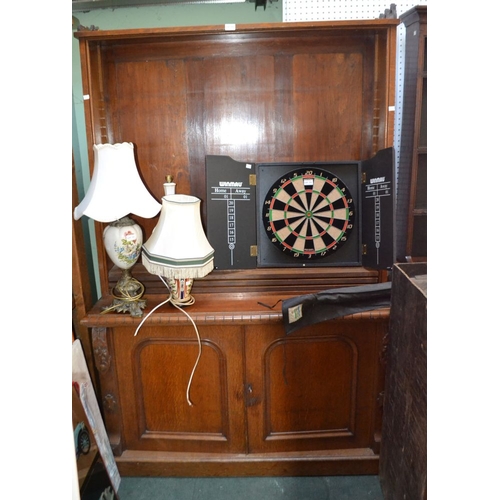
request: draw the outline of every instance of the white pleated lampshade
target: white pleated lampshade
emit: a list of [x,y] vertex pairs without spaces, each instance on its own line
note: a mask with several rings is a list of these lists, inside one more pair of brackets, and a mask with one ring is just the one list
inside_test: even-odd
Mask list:
[[163,276],[169,278],[198,278],[208,275],[213,269],[213,262],[214,250],[208,241],[202,226],[200,211],[200,199],[191,195],[176,194],[162,197],[162,207],[159,220],[149,239],[143,244],[142,261],[147,270],[152,274]]
[[87,192],[84,198],[74,211],[74,218],[78,219],[83,215],[100,222],[113,222],[131,213],[146,218],[152,218],[160,211],[161,206],[149,192],[140,178],[135,161],[133,144],[128,142],[114,144],[102,144],[93,146],[95,158],[93,175]]

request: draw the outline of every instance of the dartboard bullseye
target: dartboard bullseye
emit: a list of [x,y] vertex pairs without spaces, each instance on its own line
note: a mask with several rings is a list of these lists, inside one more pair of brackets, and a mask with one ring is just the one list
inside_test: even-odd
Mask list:
[[266,233],[271,242],[283,252],[299,259],[315,259],[322,258],[334,252],[346,242],[354,226],[355,212],[353,199],[347,187],[336,175],[317,168],[309,168],[291,171],[273,184],[265,197],[262,215]]

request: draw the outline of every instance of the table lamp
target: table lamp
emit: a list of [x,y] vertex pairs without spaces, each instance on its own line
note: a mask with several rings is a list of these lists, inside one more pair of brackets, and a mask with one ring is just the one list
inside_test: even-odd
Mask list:
[[112,305],[103,311],[129,312],[133,316],[142,316],[146,301],[142,299],[144,292],[144,285],[131,276],[130,270],[139,258],[143,240],[142,229],[127,215],[134,214],[144,218],[151,218],[159,213],[161,206],[149,192],[140,178],[134,158],[134,147],[131,142],[94,145],[94,170],[88,190],[84,198],[74,211],[74,216],[76,220],[85,215],[94,220],[111,224],[104,229],[103,237],[106,251],[112,262],[123,271],[112,292],[114,299]]
[[200,199],[193,196],[181,194],[172,194],[163,197],[160,218],[150,237],[143,245],[142,262],[146,269],[152,274],[165,277],[171,294],[170,300],[175,304],[183,307],[193,304],[194,300],[191,291],[194,279],[203,277],[210,273],[213,269],[214,250],[208,241],[202,226],[200,211]]

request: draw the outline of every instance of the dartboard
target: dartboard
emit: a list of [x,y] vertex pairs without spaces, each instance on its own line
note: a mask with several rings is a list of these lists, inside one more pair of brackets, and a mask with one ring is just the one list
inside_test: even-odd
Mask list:
[[316,259],[325,257],[340,248],[348,239],[354,225],[355,212],[353,199],[347,187],[335,174],[314,167],[299,169],[289,172],[272,184],[264,200],[262,214],[265,231],[270,241],[284,253],[299,259]]

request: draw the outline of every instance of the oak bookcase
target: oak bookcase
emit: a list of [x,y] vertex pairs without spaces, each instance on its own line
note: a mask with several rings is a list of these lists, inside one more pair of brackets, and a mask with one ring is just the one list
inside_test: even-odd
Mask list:
[[[344,286],[374,283],[386,280],[384,272],[362,267],[282,268],[215,271],[194,283],[195,304],[187,309],[201,332],[203,351],[191,388],[192,407],[187,404],[185,392],[198,347],[192,324],[184,315],[168,304],[153,313],[134,337],[140,319],[118,313],[101,314],[101,308],[111,303],[110,291],[119,274],[108,261],[101,242],[102,224],[96,223],[101,298],[81,321],[92,333],[92,349],[103,413],[120,472],[124,475],[295,475],[374,474],[378,472],[384,378],[384,353],[389,315],[388,309],[360,313],[319,324],[285,335],[279,299]],[[277,162],[364,160],[393,144],[396,30],[399,20],[377,19],[373,20],[226,26],[75,32],[80,43],[89,161],[93,164],[93,143],[133,141],[139,171],[149,191],[160,200],[166,174],[173,174],[179,192],[205,198],[205,155],[227,155],[240,161]],[[137,264],[132,273],[145,284],[148,304],[144,314],[167,297],[162,283]],[[147,238],[158,220],[137,219]],[[231,135],[235,123],[245,125],[246,134]]]

